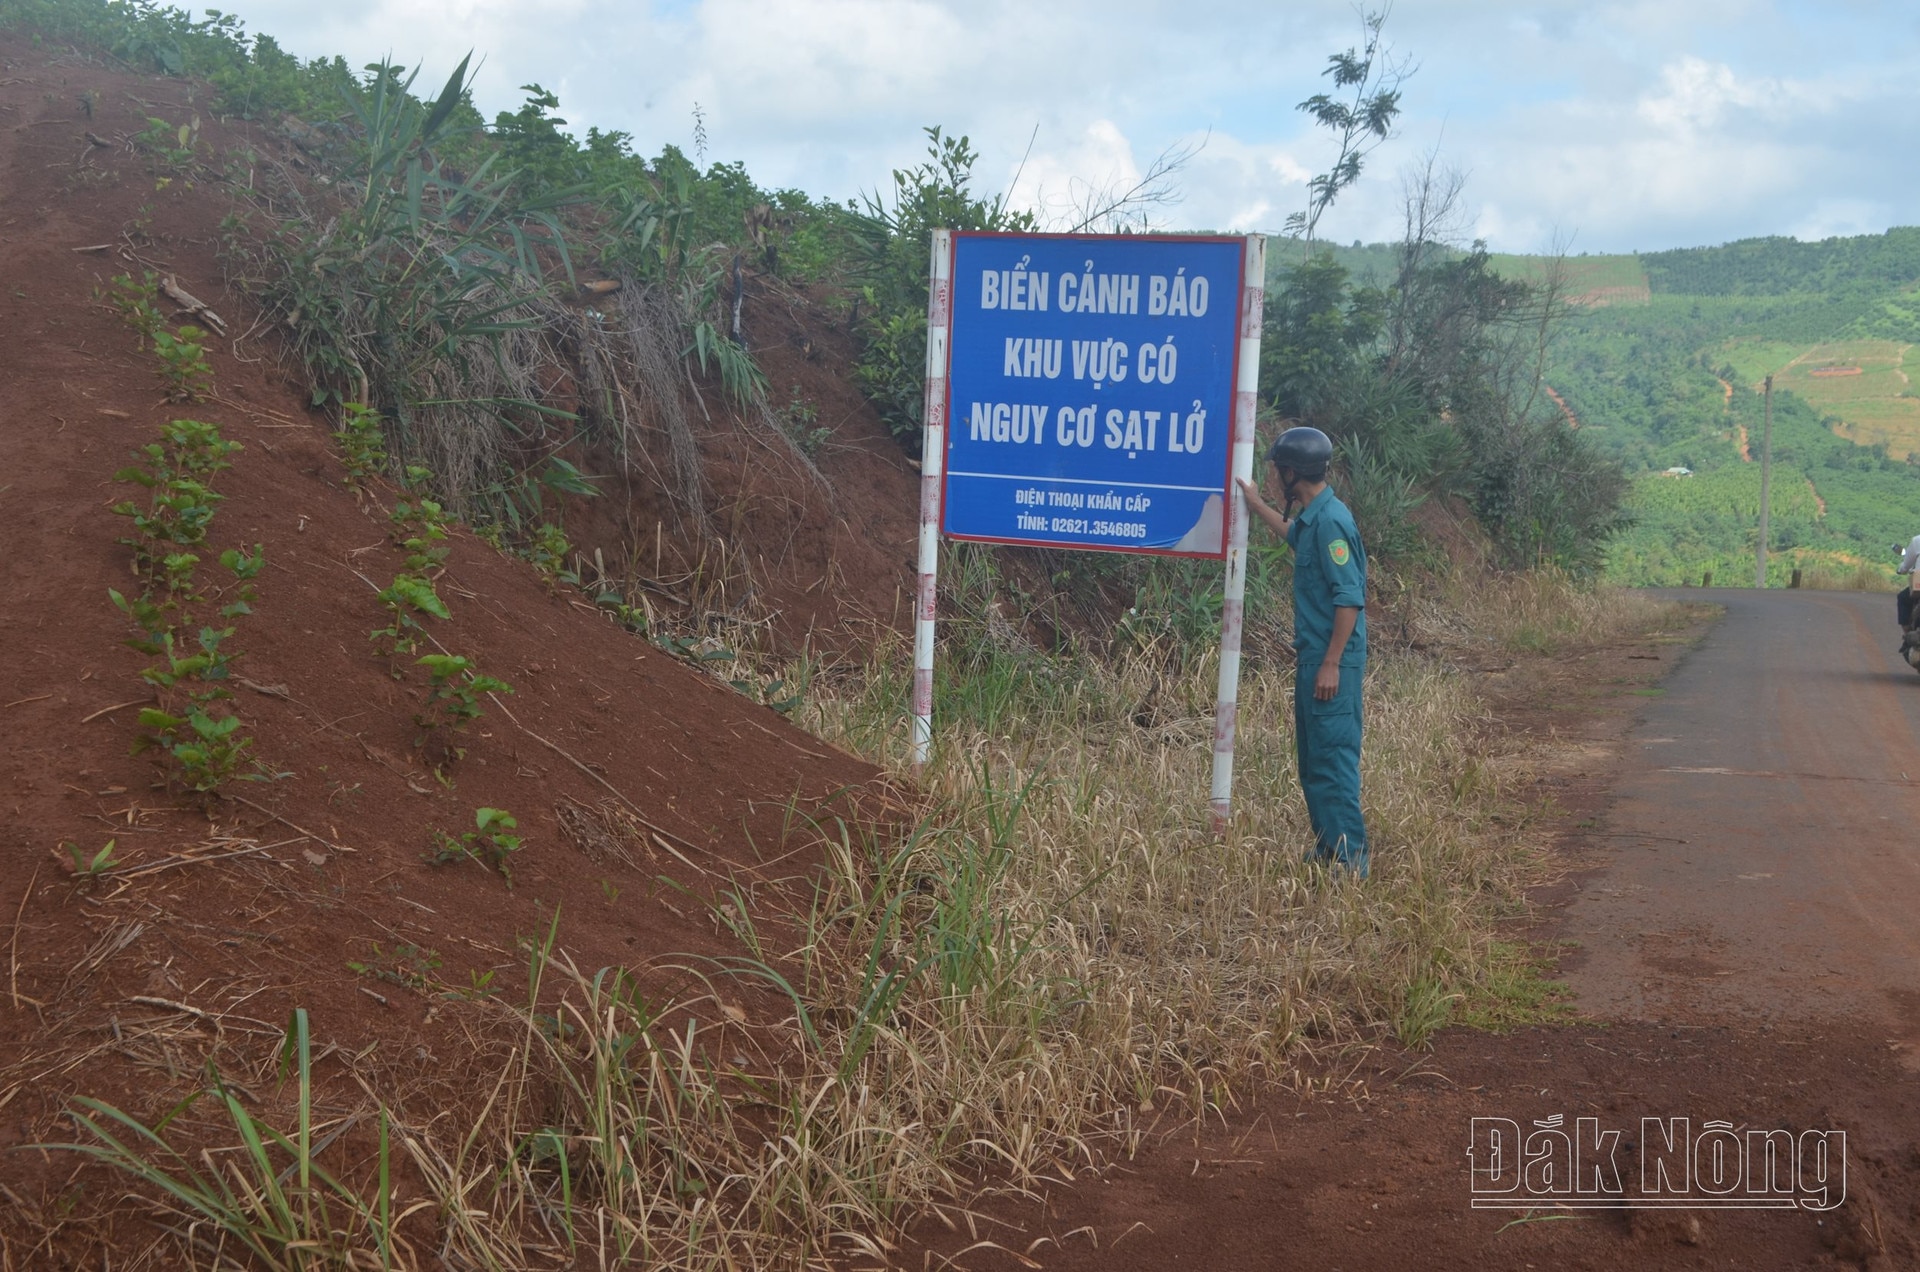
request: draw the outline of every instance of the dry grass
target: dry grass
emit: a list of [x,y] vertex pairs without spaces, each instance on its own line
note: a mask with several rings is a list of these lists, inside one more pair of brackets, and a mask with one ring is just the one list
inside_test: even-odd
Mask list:
[[[800,1268],[881,1246],[900,1223],[966,1196],[988,1178],[1018,1188],[1126,1153],[1144,1134],[1204,1120],[1268,1082],[1331,1086],[1383,1037],[1416,1046],[1455,1013],[1483,1020],[1488,997],[1514,998],[1515,950],[1495,938],[1549,868],[1512,784],[1519,768],[1464,676],[1428,656],[1381,656],[1368,676],[1364,805],[1373,838],[1373,877],[1363,885],[1300,860],[1310,835],[1292,767],[1290,668],[1255,666],[1243,678],[1235,822],[1223,840],[1206,832],[1213,673],[1149,648],[1117,667],[1061,662],[956,625],[943,669],[937,756],[924,784],[935,806],[917,825],[880,833],[837,822],[796,824],[824,844],[826,865],[810,903],[780,922],[753,922],[749,896],[712,897],[715,915],[738,937],[738,956],[686,966],[711,989],[701,1001],[649,1002],[624,971],[576,969],[553,941],[529,952],[529,993],[517,1006],[487,996],[467,1003],[496,1076],[466,1111],[383,1093],[316,1116],[387,1126],[413,1180],[393,1201],[392,1266],[415,1266],[411,1250],[460,1267]],[[1554,578],[1500,580],[1469,606],[1417,616],[1459,647],[1564,648],[1667,625],[1669,610],[1623,594],[1585,594]],[[803,723],[897,770],[906,758],[904,649],[884,649],[867,665],[815,677]],[[295,1234],[285,1266],[381,1266],[365,1226]],[[369,1182],[367,1145],[336,1171]]]
[[1889,568],[1867,563],[1860,563],[1849,569],[1843,566],[1829,567],[1819,566],[1808,569],[1803,575],[1801,587],[1808,590],[1886,592],[1892,590],[1897,579]]
[[[1254,669],[1242,680],[1235,823],[1223,841],[1206,832],[1214,672],[1204,663],[1170,675],[1144,657],[1115,672],[1084,666],[1050,680],[1042,670],[1013,694],[947,692],[930,788],[960,809],[988,782],[1027,794],[996,907],[1044,935],[1027,956],[1034,981],[1075,985],[1072,1043],[1044,1057],[1080,1107],[1120,1118],[1173,1092],[1198,1106],[1258,1072],[1298,1077],[1325,1049],[1396,1032],[1416,1043],[1432,1030],[1448,997],[1469,993],[1495,918],[1514,912],[1537,862],[1512,831],[1521,814],[1491,774],[1485,716],[1462,678],[1420,660],[1383,660],[1368,677],[1365,805],[1374,846],[1374,878],[1361,886],[1301,861],[1311,837],[1293,769],[1291,669]],[[815,720],[824,734],[895,765],[904,758],[904,738],[874,730],[869,698],[825,701]],[[878,669],[865,688],[888,700],[887,670]]]
[[1675,626],[1683,621],[1679,608],[1632,591],[1583,587],[1551,569],[1530,572],[1501,574],[1468,580],[1457,576],[1438,588],[1432,597],[1419,606],[1414,626],[1423,645],[1445,652],[1479,645],[1510,652],[1549,654],[1570,648],[1593,646]]

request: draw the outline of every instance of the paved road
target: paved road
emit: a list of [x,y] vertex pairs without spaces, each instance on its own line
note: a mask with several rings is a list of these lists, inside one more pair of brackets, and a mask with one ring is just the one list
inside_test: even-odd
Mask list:
[[1725,604],[1727,614],[1667,680],[1628,740],[1626,761],[1598,839],[1612,856],[1609,865],[1584,879],[1567,912],[1566,935],[1584,948],[1569,961],[1568,974],[1584,1008],[1616,1019],[1848,1019],[1887,1030],[1882,1037],[1920,1044],[1920,676],[1899,660],[1892,598],[1883,594],[1718,590],[1673,595]]

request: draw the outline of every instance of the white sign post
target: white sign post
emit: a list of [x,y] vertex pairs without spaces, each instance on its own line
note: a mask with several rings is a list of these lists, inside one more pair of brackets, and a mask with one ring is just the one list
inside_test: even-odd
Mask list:
[[934,230],[930,255],[926,374],[923,416],[923,442],[913,678],[911,764],[916,776],[924,770],[931,744],[937,572],[948,400],[947,383],[948,341],[952,308],[952,233],[947,229]]
[[910,756],[916,775],[925,769],[931,746],[938,546],[941,535],[971,541],[1226,560],[1211,805],[1216,832],[1229,823],[1249,515],[1236,479],[1252,477],[1264,292],[1265,238],[1188,235],[1016,235],[938,230],[931,243]]
[[1239,341],[1233,415],[1231,512],[1225,575],[1211,793],[1212,822],[1216,834],[1224,833],[1230,819],[1239,676],[1243,633],[1249,511],[1239,480],[1253,480],[1260,350],[1264,315],[1264,237],[1255,235],[1246,239]]

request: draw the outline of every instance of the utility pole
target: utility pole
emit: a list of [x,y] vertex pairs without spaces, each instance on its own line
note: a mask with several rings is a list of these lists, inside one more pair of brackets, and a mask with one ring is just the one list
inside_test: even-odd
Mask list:
[[1769,525],[1770,470],[1771,462],[1771,393],[1773,377],[1770,373],[1764,379],[1764,422],[1762,467],[1756,559],[1756,588],[1766,588]]

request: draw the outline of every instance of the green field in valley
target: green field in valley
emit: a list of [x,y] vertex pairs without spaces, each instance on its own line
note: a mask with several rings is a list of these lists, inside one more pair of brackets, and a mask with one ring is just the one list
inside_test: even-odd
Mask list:
[[[1564,325],[1546,363],[1545,379],[1572,414],[1635,478],[1629,503],[1637,519],[1609,551],[1608,577],[1626,584],[1679,584],[1711,571],[1722,581],[1750,582],[1756,543],[1764,379],[1774,376],[1774,473],[1770,517],[1771,581],[1783,582],[1794,567],[1839,574],[1882,565],[1892,586],[1890,545],[1920,531],[1920,391],[1912,382],[1920,363],[1920,229],[1902,228],[1882,234],[1812,243],[1776,238],[1637,256],[1576,257],[1565,260],[1568,296],[1585,301]],[[1550,266],[1545,257],[1496,256],[1494,265],[1508,276],[1538,280]],[[1674,466],[1691,470],[1690,476],[1659,476]]]

